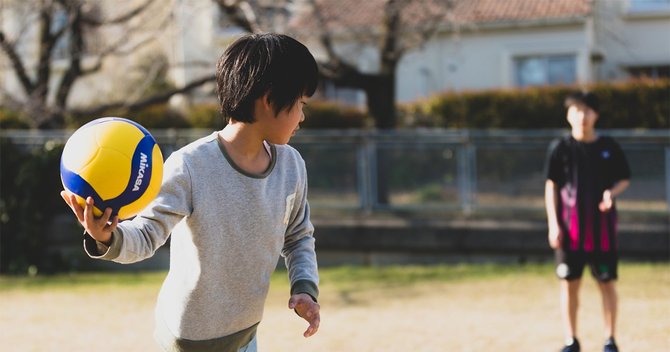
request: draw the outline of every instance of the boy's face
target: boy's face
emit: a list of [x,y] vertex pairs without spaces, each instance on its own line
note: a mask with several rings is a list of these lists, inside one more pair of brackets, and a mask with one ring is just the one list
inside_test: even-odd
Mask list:
[[307,105],[308,96],[303,96],[298,99],[294,105],[287,109],[281,110],[273,120],[272,125],[269,131],[269,135],[268,142],[275,144],[287,144],[292,136],[294,135],[299,128],[299,125],[305,118],[303,111],[304,106]]
[[572,128],[573,131],[584,133],[589,133],[594,131],[595,125],[598,118],[598,114],[593,110],[587,106],[583,104],[576,103],[571,105],[568,109],[567,114],[567,119]]

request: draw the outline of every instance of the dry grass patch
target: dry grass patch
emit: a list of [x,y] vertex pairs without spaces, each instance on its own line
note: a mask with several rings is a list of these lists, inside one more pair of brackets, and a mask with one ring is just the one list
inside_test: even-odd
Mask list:
[[[288,290],[285,271],[273,276],[264,319],[259,328],[259,347],[261,351],[333,351],[555,351],[562,341],[558,299],[558,284],[552,273],[552,265],[518,265],[402,266],[376,268],[344,267],[323,269],[321,290],[322,322],[320,332],[307,340],[301,336],[306,324],[287,308]],[[0,348],[19,351],[156,351],[152,338],[154,302],[165,273],[142,274],[82,274],[52,277],[24,278],[0,277]],[[619,341],[623,350],[636,351],[670,350],[670,273],[668,265],[621,263],[619,289],[621,299],[619,327]],[[586,277],[582,290],[582,307],[580,311],[580,328],[584,351],[598,351],[603,340],[600,301],[593,279]]]

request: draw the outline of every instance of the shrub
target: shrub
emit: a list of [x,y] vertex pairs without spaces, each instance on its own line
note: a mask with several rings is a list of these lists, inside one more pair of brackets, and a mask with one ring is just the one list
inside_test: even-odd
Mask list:
[[58,193],[61,188],[59,173],[59,163],[63,145],[47,141],[43,148],[32,151],[19,149],[6,139],[0,139],[0,148],[2,155],[0,162],[1,180],[0,209],[0,272],[14,274],[27,272],[30,267],[39,272],[54,272],[63,270],[65,263],[56,255],[50,255],[48,250],[49,227],[54,215],[68,210]]
[[204,128],[216,130],[222,129],[225,125],[224,119],[221,115],[218,104],[212,103],[207,104],[200,104],[192,107],[187,114],[187,119],[191,126],[195,128]]
[[101,117],[120,117],[129,119],[137,122],[148,129],[171,128],[187,128],[191,127],[189,122],[178,112],[172,109],[166,104],[156,104],[134,110],[129,110],[121,108],[117,109],[111,109],[102,113],[98,116],[72,116],[68,117],[68,126],[72,128],[78,128],[86,123]]
[[358,109],[351,107],[347,107],[336,103],[320,101],[311,101],[305,109],[305,121],[301,123],[301,128],[312,129],[340,129],[363,128],[369,126],[370,118],[367,114]]
[[139,123],[148,129],[169,128],[189,128],[190,124],[182,115],[165,104],[156,104],[136,110],[132,110],[128,112],[128,118],[129,118]]
[[15,111],[3,108],[0,108],[0,129],[29,129],[30,125],[21,114]]
[[[564,99],[568,93],[579,88],[567,86],[553,86],[518,89],[480,91],[448,92],[401,107],[401,121],[404,127],[434,127],[482,129],[493,128],[534,129],[566,127]],[[593,84],[587,88],[599,95],[601,103],[600,119],[598,123],[598,128],[640,128],[661,129],[670,127],[670,103],[668,97],[670,90],[670,80],[635,80],[627,82]]]

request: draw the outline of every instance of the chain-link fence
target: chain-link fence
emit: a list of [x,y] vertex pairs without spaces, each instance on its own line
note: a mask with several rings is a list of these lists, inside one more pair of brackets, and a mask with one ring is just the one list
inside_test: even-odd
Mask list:
[[[299,150],[306,162],[309,178],[309,200],[314,209],[347,209],[368,212],[391,210],[411,212],[452,211],[470,214],[479,212],[542,211],[544,204],[544,166],[549,142],[566,134],[567,130],[432,130],[373,131],[352,130],[314,131],[303,130],[291,140],[291,145]],[[622,212],[668,215],[670,198],[670,130],[605,130],[600,132],[613,137],[623,146],[633,173],[631,187],[621,196],[619,206]],[[41,147],[46,143],[64,143],[72,131],[1,131],[1,137],[11,139],[13,144],[28,148]],[[165,156],[184,145],[211,132],[206,130],[155,130],[151,133],[156,137]]]

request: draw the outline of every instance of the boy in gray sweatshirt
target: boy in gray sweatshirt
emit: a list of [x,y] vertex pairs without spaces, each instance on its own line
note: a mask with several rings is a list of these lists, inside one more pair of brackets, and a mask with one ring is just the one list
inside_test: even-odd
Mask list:
[[304,162],[299,153],[286,144],[304,119],[302,109],[316,89],[318,72],[316,62],[305,46],[288,36],[275,34],[256,34],[242,37],[228,47],[217,63],[217,91],[222,113],[228,123],[224,129],[191,143],[170,155],[164,164],[164,177],[160,192],[154,201],[133,220],[119,222],[113,209],[107,208],[99,219],[93,215],[93,199],[89,196],[84,207],[78,205],[73,194],[63,190],[61,194],[85,229],[84,247],[89,256],[121,263],[133,263],[150,257],[171,236],[169,271],[157,298],[155,338],[165,351],[256,351],[256,329],[261,319],[272,273],[280,256],[284,257],[291,285],[289,307],[309,323],[304,337],[312,336],[319,328],[318,275],[313,233],[307,196],[307,176]]

